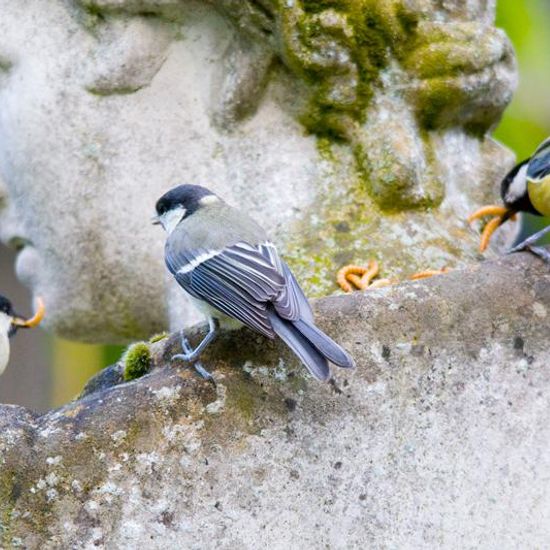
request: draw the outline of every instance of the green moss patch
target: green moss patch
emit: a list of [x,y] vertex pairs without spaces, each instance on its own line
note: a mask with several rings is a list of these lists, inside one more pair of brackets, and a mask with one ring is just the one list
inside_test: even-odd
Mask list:
[[122,358],[123,366],[123,377],[125,381],[129,381],[134,380],[143,376],[150,370],[151,364],[151,351],[148,343],[142,342],[138,342],[129,347]]

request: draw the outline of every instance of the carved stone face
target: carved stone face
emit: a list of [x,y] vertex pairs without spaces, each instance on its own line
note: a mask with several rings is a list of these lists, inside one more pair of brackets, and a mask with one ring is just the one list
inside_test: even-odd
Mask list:
[[[58,0],[0,1],[0,197],[0,230],[3,241],[21,248],[16,272],[48,305],[47,325],[63,336],[91,341],[120,341],[142,337],[164,328],[167,322],[162,232],[149,224],[156,200],[169,188],[180,183],[203,184],[254,215],[276,239],[307,289],[321,294],[333,290],[332,274],[343,262],[364,260],[373,253],[401,271],[452,263],[475,255],[475,234],[469,241],[460,218],[486,197],[508,165],[509,157],[484,135],[509,100],[514,82],[513,58],[506,38],[493,30],[487,2],[471,0],[464,10],[449,2],[409,1],[389,14],[383,2],[367,1],[364,12],[310,9],[311,2],[296,1],[285,11],[270,0],[238,3],[219,0],[220,13],[208,2],[169,0],[84,0],[81,4]],[[188,321],[192,316],[176,290],[169,301],[173,323]],[[349,39],[367,28],[367,14],[381,29],[373,40]],[[399,219],[381,213],[380,208],[405,212]],[[358,65],[348,64],[365,48],[371,48]],[[461,229],[464,242],[443,245],[455,237]],[[438,14],[450,20],[445,27],[437,22]]]
[[[19,278],[45,300],[48,310],[46,325],[63,336],[91,341],[121,341],[158,332],[167,327],[166,276],[163,258],[164,232],[150,223],[157,199],[172,186],[186,182],[206,185],[250,209],[273,232],[296,214],[292,207],[304,204],[311,189],[298,189],[295,181],[304,181],[314,172],[315,140],[301,138],[302,129],[294,119],[267,103],[263,112],[272,120],[274,128],[252,122],[233,138],[212,129],[209,86],[217,77],[232,28],[211,8],[192,9],[184,25],[173,25],[149,18],[98,19],[86,25],[82,13],[68,3],[57,0],[30,0],[23,4],[9,0],[0,0],[0,229],[3,242],[21,249],[16,266]],[[249,185],[255,177],[263,181],[267,190]],[[173,43],[174,34],[182,32],[185,38]],[[175,297],[171,304],[185,308]]]

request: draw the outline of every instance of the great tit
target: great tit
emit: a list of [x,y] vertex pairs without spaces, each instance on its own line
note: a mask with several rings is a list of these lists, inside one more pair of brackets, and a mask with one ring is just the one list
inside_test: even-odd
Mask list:
[[[483,234],[480,248],[481,252],[485,249],[493,232],[504,222],[514,217],[516,213],[525,212],[540,216],[550,216],[550,137],[540,145],[532,156],[516,165],[501,182],[501,196],[505,207],[493,206],[487,206],[480,209],[468,218],[469,222],[487,215],[495,216],[488,224]],[[543,248],[534,246],[538,240],[550,231],[550,225],[526,239],[509,251],[512,252],[529,250],[550,263],[550,253]]]
[[[206,347],[215,337],[220,324],[232,327],[245,325],[271,339],[278,335],[297,356],[315,378],[326,381],[330,377],[329,362],[343,368],[354,368],[354,361],[346,351],[315,326],[311,306],[286,263],[280,259],[276,248],[268,239],[264,230],[248,215],[230,206],[208,189],[195,185],[179,185],[163,195],[156,204],[156,215],[152,222],[162,225],[168,235],[165,247],[165,259],[167,267],[180,285],[208,318],[210,332],[195,349],[191,349],[186,339],[182,336],[183,353],[173,358],[195,363]],[[201,366],[199,372],[204,376],[209,376]]]
[[44,313],[43,301],[39,300],[39,306],[36,314],[31,319],[26,320],[17,315],[14,311],[11,302],[5,297],[0,294],[0,376],[5,370],[9,361],[10,351],[10,345],[9,340],[16,332],[18,328],[31,328],[39,324],[43,317]]

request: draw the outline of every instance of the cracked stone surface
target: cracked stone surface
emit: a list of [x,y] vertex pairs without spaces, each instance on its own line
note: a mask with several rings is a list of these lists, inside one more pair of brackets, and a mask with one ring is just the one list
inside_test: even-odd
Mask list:
[[332,383],[316,383],[281,344],[270,342],[245,330],[224,334],[205,354],[203,364],[215,374],[216,387],[196,376],[191,369],[170,365],[168,359],[178,348],[177,336],[152,345],[154,368],[140,380],[116,385],[116,373],[94,382],[79,400],[41,416],[16,406],[0,406],[0,548],[258,548],[543,548],[550,539],[550,357],[548,346],[550,315],[550,269],[529,254],[518,254],[418,282],[316,301],[315,312],[319,325],[354,353],[358,366],[354,372],[335,371]]

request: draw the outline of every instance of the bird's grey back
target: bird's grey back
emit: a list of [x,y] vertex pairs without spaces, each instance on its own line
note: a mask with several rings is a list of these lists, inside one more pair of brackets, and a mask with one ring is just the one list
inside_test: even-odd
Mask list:
[[210,250],[219,250],[240,242],[246,242],[253,245],[267,241],[267,235],[263,228],[256,223],[250,216],[224,203],[220,202],[203,207],[188,218],[181,221],[167,240],[167,246],[176,250],[186,249],[195,250],[199,249]]

